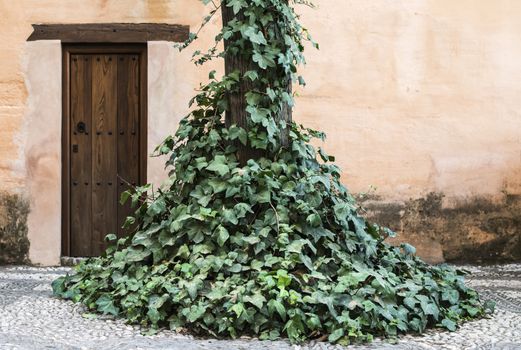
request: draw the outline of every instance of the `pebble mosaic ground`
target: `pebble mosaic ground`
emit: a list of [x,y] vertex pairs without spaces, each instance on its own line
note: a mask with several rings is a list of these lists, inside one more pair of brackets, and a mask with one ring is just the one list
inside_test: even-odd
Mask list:
[[[347,349],[341,346],[335,346],[325,343],[311,343],[299,345],[291,345],[285,341],[263,342],[252,339],[226,340],[205,340],[161,330],[157,335],[143,335],[143,330],[136,326],[127,325],[121,320],[89,315],[82,306],[74,303],[53,298],[50,283],[57,277],[68,272],[66,268],[0,267],[0,350],[83,349],[102,349],[202,350],[208,349],[217,350],[312,350]],[[464,266],[473,273],[468,279],[469,284],[479,290],[483,298],[495,300],[497,304],[496,311],[491,317],[467,323],[462,326],[455,332],[432,330],[421,336],[403,336],[394,344],[378,339],[372,344],[346,347],[349,349],[395,350],[400,349],[422,350],[435,349],[476,349],[483,350],[487,349],[521,350],[521,264],[482,267],[472,266]]]

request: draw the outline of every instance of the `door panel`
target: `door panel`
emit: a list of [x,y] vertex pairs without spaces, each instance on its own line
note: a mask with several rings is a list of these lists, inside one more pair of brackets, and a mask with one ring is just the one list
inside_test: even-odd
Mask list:
[[97,57],[93,60],[92,89],[93,130],[92,167],[92,178],[94,183],[92,187],[92,255],[100,255],[104,249],[104,238],[106,234],[116,232],[117,228],[115,218],[117,211],[116,185],[117,177],[117,149],[116,145],[117,107],[117,66],[116,55],[94,55]]
[[[70,64],[71,70],[71,85],[70,89],[71,103],[71,134],[70,138],[72,146],[71,155],[71,187],[70,191],[71,219],[71,225],[74,229],[74,233],[71,237],[71,249],[79,256],[91,255],[91,186],[92,182],[91,177],[92,162],[91,153],[91,110],[92,96],[91,91],[92,63],[89,55],[72,55]],[[81,122],[84,127],[82,131],[79,127]]]
[[[140,106],[139,102],[140,86],[139,57],[136,55],[120,55],[118,63],[118,136],[120,141],[118,144],[118,162],[117,166],[118,176],[118,197],[123,192],[129,189],[129,185],[136,185],[139,181],[139,169],[131,164],[139,164],[139,139],[138,135],[139,127],[139,116]],[[118,228],[118,236],[123,236],[125,233],[122,228],[127,216],[131,215],[132,211],[130,205],[130,200],[123,206],[119,205],[118,210],[117,224]]]
[[140,134],[142,130],[143,97],[141,81],[142,58],[139,52],[110,53],[96,52],[69,54],[69,100],[70,116],[69,129],[70,179],[69,183],[70,241],[69,256],[93,256],[100,255],[106,247],[104,237],[110,233],[117,233],[119,237],[125,234],[121,226],[132,211],[128,204],[124,207],[119,204],[120,194],[131,186],[140,184],[144,181],[142,171],[144,162]]

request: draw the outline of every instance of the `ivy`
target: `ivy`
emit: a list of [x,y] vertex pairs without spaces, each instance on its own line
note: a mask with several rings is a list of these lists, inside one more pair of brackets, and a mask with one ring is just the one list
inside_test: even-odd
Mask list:
[[[221,6],[231,7],[237,16],[216,36],[216,45],[204,53],[197,52],[194,58],[197,65],[230,53],[243,55],[252,62],[252,68],[243,74],[232,72],[218,80],[211,71],[209,81],[191,101],[192,112],[180,122],[178,130],[157,147],[156,154],[165,156],[170,179],[156,192],[148,185],[123,194],[120,202],[131,201],[136,209],[133,217],[128,218],[126,225],[135,229],[126,239],[108,235],[109,247],[103,256],[89,259],[79,264],[74,273],[53,281],[54,295],[85,304],[92,311],[124,317],[129,321],[153,328],[188,329],[194,334],[218,337],[255,336],[265,340],[287,337],[293,342],[319,338],[342,344],[369,341],[375,336],[393,336],[406,332],[422,332],[429,327],[442,327],[453,331],[463,321],[482,316],[494,306],[481,302],[477,293],[464,284],[464,272],[445,266],[429,266],[414,255],[415,249],[407,244],[397,247],[390,246],[384,239],[395,235],[392,231],[366,221],[357,211],[358,205],[340,180],[340,170],[334,163],[334,157],[311,145],[312,138],[324,139],[324,134],[299,125],[278,120],[277,115],[294,100],[285,87],[286,78],[304,85],[304,78],[296,76],[297,66],[304,63],[303,42],[312,38],[299,23],[293,4],[311,5],[303,0],[224,0],[218,6],[212,0],[202,0],[212,8],[202,24],[207,24]],[[245,79],[253,85],[246,95],[248,128],[225,124],[224,115],[229,106],[227,96]],[[239,144],[264,150],[263,157],[239,164],[237,154]],[[281,133],[287,127],[291,147],[282,147]],[[225,52],[217,52],[221,40],[230,40]],[[183,48],[198,36],[193,34]]]

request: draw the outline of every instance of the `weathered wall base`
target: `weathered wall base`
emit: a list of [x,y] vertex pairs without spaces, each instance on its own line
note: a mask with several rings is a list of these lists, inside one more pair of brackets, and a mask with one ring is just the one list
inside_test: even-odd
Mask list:
[[28,231],[27,226],[27,218],[29,211],[29,205],[27,201],[19,195],[2,192],[0,195],[0,264],[14,264],[25,263],[28,261],[29,241],[27,235]]
[[500,198],[486,197],[477,197],[462,199],[448,199],[441,193],[431,193],[424,197],[403,202],[386,202],[379,198],[374,197],[364,200],[362,204],[367,212],[366,216],[375,222],[395,230],[399,235],[389,242],[394,243],[409,242],[417,248],[417,254],[429,262],[438,263],[445,261],[460,262],[488,263],[521,260],[521,196],[505,194]]

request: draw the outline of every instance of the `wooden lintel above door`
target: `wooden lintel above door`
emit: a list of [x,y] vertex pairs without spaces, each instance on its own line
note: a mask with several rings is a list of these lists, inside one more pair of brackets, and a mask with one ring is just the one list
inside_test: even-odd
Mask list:
[[145,43],[148,41],[163,41],[182,42],[188,39],[189,35],[189,26],[185,25],[158,23],[89,23],[85,24],[33,24],[33,33],[28,37],[27,41],[46,40],[60,40],[64,43]]

